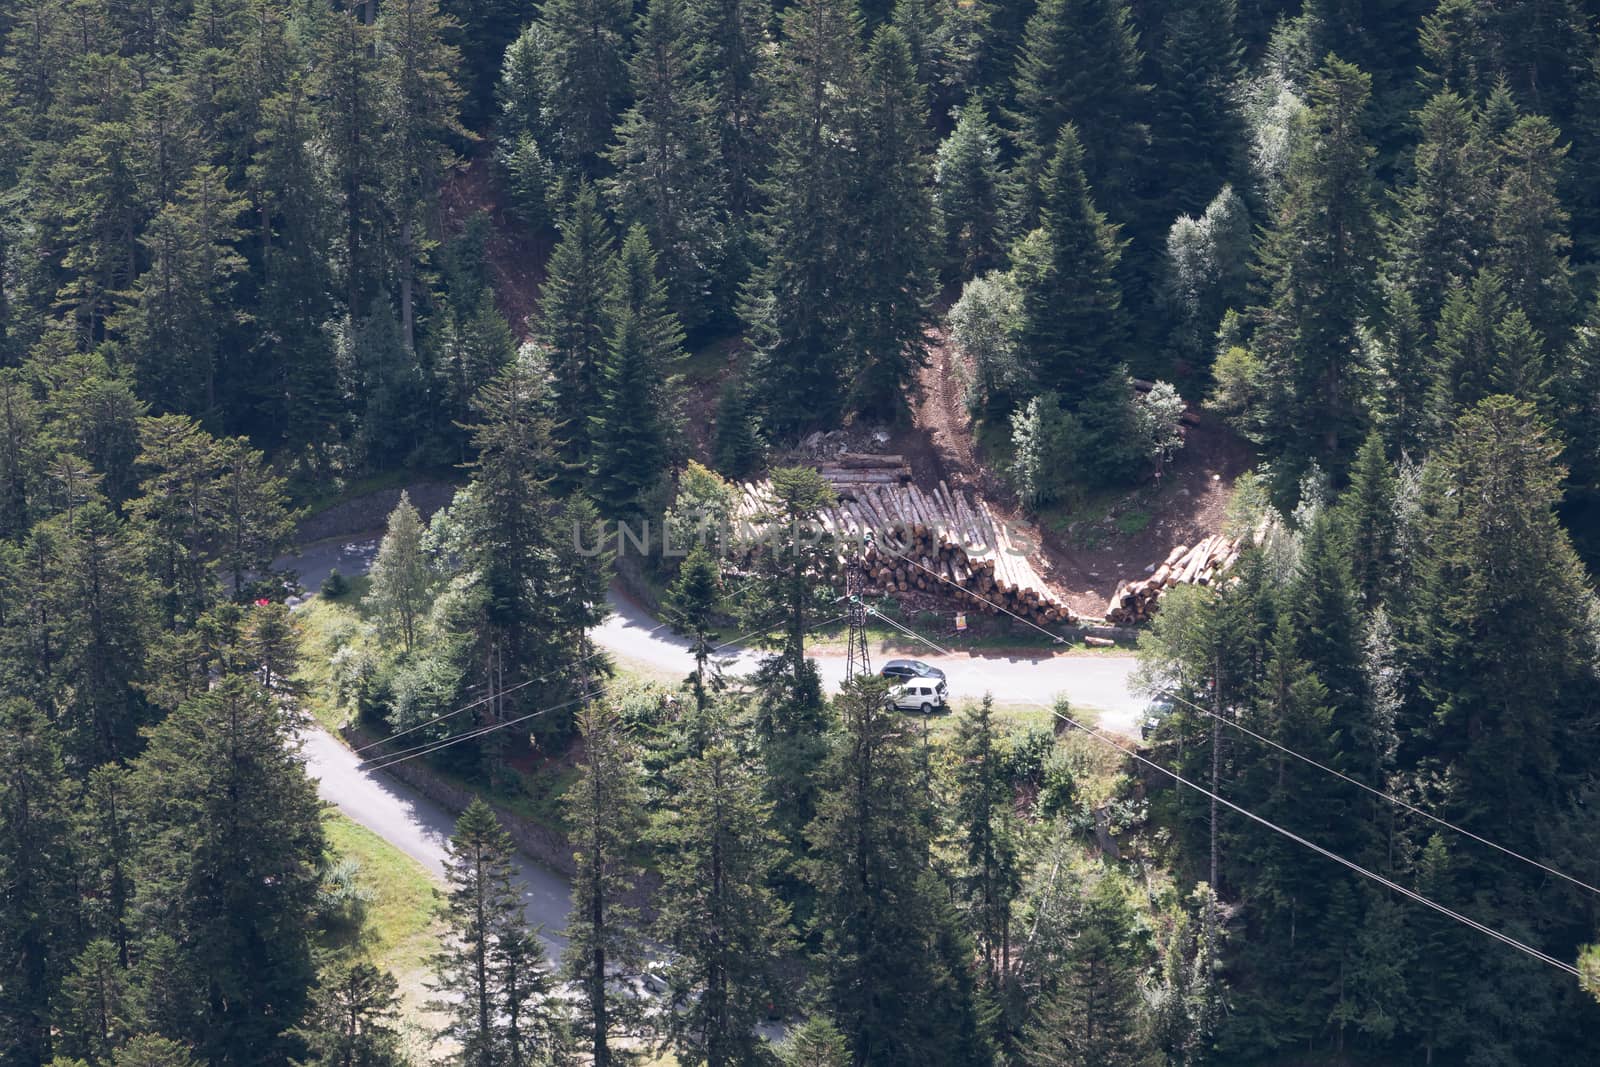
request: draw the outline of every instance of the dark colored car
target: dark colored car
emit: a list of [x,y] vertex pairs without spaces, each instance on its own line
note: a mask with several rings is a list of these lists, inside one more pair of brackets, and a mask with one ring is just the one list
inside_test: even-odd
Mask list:
[[902,681],[925,678],[945,681],[945,675],[943,671],[920,661],[897,659],[885,663],[880,672],[882,677]]
[[1170,694],[1163,693],[1154,697],[1146,708],[1146,720],[1141,727],[1141,738],[1148,741],[1172,712],[1174,705],[1174,700]]

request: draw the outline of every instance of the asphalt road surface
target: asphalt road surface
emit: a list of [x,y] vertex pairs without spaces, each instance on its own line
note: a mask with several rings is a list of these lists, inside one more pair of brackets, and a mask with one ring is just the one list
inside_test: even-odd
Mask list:
[[[1146,700],[1128,689],[1135,659],[1121,655],[1006,655],[963,653],[940,655],[930,650],[910,656],[945,670],[953,699],[977,698],[989,690],[1000,704],[1035,703],[1046,706],[1062,695],[1076,708],[1093,709],[1102,728],[1134,737],[1142,718]],[[389,775],[364,769],[358,756],[339,739],[319,728],[311,728],[303,739],[309,774],[317,780],[321,797],[419,862],[436,876],[442,873],[455,816]],[[614,591],[608,596],[614,614],[594,632],[596,643],[619,656],[660,669],[688,674],[693,665],[687,642],[653,619],[638,605]],[[296,570],[304,589],[313,593],[334,568],[349,577],[365,573],[375,556],[378,534],[332,539],[303,546],[296,555],[277,561],[276,567]],[[569,885],[558,874],[519,854],[517,872],[529,922],[543,927],[546,942],[557,952],[571,905]],[[845,657],[832,654],[816,656],[825,684],[833,690],[843,681]],[[758,654],[748,649],[727,648],[728,672],[742,674],[754,668]],[[874,653],[874,662],[896,657]]]

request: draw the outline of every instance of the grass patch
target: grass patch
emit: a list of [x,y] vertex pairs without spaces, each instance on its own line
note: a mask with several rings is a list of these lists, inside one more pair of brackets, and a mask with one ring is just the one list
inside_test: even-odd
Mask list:
[[1134,536],[1147,528],[1152,520],[1152,516],[1147,510],[1135,509],[1123,513],[1117,516],[1114,523],[1119,533],[1126,537]]
[[312,598],[295,611],[294,616],[300,630],[301,662],[296,678],[304,688],[304,705],[317,723],[335,734],[347,723],[347,709],[339,704],[333,656],[355,637],[362,620],[356,606],[360,600],[353,593],[334,601],[320,596]]
[[440,927],[437,919],[438,885],[422,865],[366,828],[333,810],[324,816],[324,827],[329,851],[359,863],[358,881],[371,894],[359,932],[353,937],[325,946],[351,958],[362,958],[395,974],[408,1007],[417,1011],[427,995],[423,984],[429,973],[428,957],[438,949]]

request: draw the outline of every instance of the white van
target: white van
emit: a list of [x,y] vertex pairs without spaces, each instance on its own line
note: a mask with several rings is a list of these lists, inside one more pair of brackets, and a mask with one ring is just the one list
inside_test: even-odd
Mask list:
[[943,711],[946,707],[947,687],[945,681],[928,678],[911,680],[906,684],[894,687],[890,693],[890,700],[894,709],[906,711],[916,710],[924,714],[929,714],[936,710]]

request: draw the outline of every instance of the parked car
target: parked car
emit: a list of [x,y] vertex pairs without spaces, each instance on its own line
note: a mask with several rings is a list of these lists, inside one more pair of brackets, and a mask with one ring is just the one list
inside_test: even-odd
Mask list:
[[886,678],[911,680],[928,678],[942,682],[946,679],[944,672],[921,661],[896,659],[885,663],[880,672],[881,676]]
[[1171,695],[1163,693],[1152,698],[1146,709],[1146,718],[1141,727],[1141,738],[1148,741],[1173,710],[1174,701]]
[[943,680],[927,678],[929,679],[917,679],[895,687],[890,691],[889,699],[894,709],[905,711],[915,710],[927,715],[937,710],[942,711],[947,707],[947,686]]

